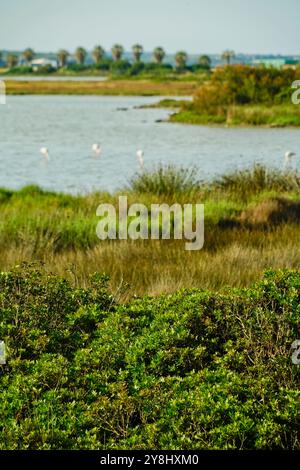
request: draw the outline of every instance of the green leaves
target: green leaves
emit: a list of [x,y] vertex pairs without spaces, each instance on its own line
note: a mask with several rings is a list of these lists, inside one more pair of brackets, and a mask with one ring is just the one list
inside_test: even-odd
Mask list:
[[290,346],[299,334],[300,273],[296,271],[268,271],[262,281],[247,290],[230,290],[224,295],[192,289],[154,298],[136,299],[125,305],[116,305],[108,289],[108,277],[96,273],[86,289],[77,289],[65,280],[34,266],[25,265],[0,275],[0,336],[7,344],[7,364],[0,367],[0,449],[299,449],[299,367],[291,363]]

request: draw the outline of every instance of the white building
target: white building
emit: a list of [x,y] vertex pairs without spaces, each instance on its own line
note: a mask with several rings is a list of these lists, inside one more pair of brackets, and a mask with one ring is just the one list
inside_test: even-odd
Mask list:
[[56,69],[57,67],[57,62],[54,60],[50,60],[45,58],[41,58],[39,59],[35,59],[31,61],[31,66],[34,72],[38,71],[41,67],[50,66]]

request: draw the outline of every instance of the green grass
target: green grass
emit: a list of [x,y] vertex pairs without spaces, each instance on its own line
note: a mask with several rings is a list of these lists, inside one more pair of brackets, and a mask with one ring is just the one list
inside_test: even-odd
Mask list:
[[58,81],[45,81],[41,80],[31,81],[25,79],[21,81],[12,81],[14,80],[6,80],[6,91],[7,95],[86,95],[109,96],[191,96],[196,90],[198,86],[197,78],[193,81],[186,81],[167,79],[162,80],[144,79],[136,80],[128,79],[111,79],[104,81]]
[[[264,270],[270,268],[294,268],[300,265],[300,244],[297,202],[300,198],[299,175],[293,172],[281,172],[257,166],[252,169],[234,173],[210,182],[199,181],[196,171],[168,166],[137,175],[124,190],[114,194],[97,192],[84,196],[75,196],[44,191],[34,185],[18,191],[0,190],[1,219],[0,224],[0,269],[8,269],[13,265],[22,261],[41,260],[50,269],[71,279],[75,276],[81,285],[86,285],[91,272],[104,270],[109,274],[114,292],[121,288],[123,298],[129,298],[134,295],[155,294],[170,292],[183,287],[203,287],[215,290],[225,289],[227,285],[244,287],[249,285],[261,276]],[[151,204],[164,203],[170,204],[205,203],[205,241],[203,249],[192,254],[185,251],[184,240],[128,240],[100,241],[96,235],[96,227],[99,219],[96,215],[96,209],[100,203],[110,202],[117,207],[119,194],[128,196],[128,205],[138,202],[150,209]]]
[[199,114],[192,110],[185,110],[174,113],[170,116],[169,121],[171,122],[185,124],[202,125],[221,124],[225,124],[226,120],[223,116],[213,115],[209,115]]
[[164,108],[177,109],[187,104],[185,103],[190,103],[186,100],[182,100],[176,99],[166,98],[166,99],[159,100],[161,101],[155,103],[138,106],[139,109],[149,109]]
[[261,165],[255,165],[253,168],[234,172],[228,175],[224,175],[213,183],[214,187],[231,194],[236,197],[246,199],[252,194],[256,194],[265,191],[274,191],[280,194],[286,192],[293,191],[300,192],[300,174],[293,171],[287,171],[271,170]]
[[173,122],[187,124],[198,124],[203,125],[218,124],[232,126],[256,126],[279,127],[296,127],[300,125],[300,106],[282,104],[282,105],[271,106],[261,105],[243,105],[231,107],[228,107],[227,116],[223,114],[200,114],[193,110],[185,110],[184,105],[182,110],[170,116],[170,121]]
[[264,125],[273,127],[300,126],[300,110],[299,106],[282,104],[283,105],[264,106],[266,105],[246,106],[238,106],[228,110],[227,124],[236,125],[244,124],[248,125]]

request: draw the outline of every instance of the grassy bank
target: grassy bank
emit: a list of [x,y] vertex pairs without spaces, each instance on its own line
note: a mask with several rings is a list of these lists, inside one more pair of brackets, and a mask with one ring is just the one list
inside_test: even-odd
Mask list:
[[185,81],[175,80],[171,81],[149,80],[109,80],[100,82],[76,81],[15,81],[7,79],[6,82],[7,95],[101,95],[156,96],[188,96],[193,94],[197,87],[198,81]]
[[300,126],[300,106],[283,104],[266,107],[265,105],[245,106],[232,106],[227,108],[227,115],[200,114],[192,109],[185,109],[171,115],[169,120],[172,122],[187,124],[198,124],[203,125],[218,124],[230,126],[255,126],[278,127],[296,127]]
[[163,108],[175,111],[169,116],[169,122],[186,124],[205,125],[248,126],[283,127],[296,127],[300,126],[300,106],[286,103],[268,106],[264,105],[235,105],[227,107],[226,113],[219,114],[199,113],[194,108],[193,101],[168,99],[164,99],[155,103],[141,106],[141,108]]
[[85,286],[92,272],[105,271],[111,278],[111,288],[123,298],[129,298],[134,295],[155,294],[170,292],[183,287],[201,287],[216,290],[224,289],[228,285],[243,287],[247,286],[260,277],[266,268],[297,268],[300,264],[299,210],[300,190],[300,176],[290,172],[275,172],[258,166],[251,170],[227,176],[210,183],[199,183],[193,172],[180,171],[171,167],[136,177],[121,194],[128,196],[128,205],[137,202],[143,203],[149,208],[152,203],[205,203],[205,244],[202,250],[194,252],[184,251],[184,240],[132,240],[99,241],[95,232],[97,223],[96,208],[100,203],[110,202],[117,206],[119,194],[95,193],[84,196],[73,196],[48,192],[35,187],[29,187],[19,191],[0,190],[1,215],[0,228],[0,269],[8,269],[13,265],[22,261],[40,260],[45,263],[47,268],[70,279],[78,285]]

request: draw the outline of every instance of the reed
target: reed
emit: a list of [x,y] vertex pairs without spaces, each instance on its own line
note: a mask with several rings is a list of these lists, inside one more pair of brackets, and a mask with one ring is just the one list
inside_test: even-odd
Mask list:
[[[125,190],[111,194],[99,192],[78,196],[45,191],[35,186],[27,187],[17,191],[0,189],[1,218],[0,223],[0,269],[5,270],[23,261],[41,261],[52,271],[68,277],[80,285],[86,285],[90,274],[96,271],[105,272],[111,277],[111,290],[121,292],[125,298],[137,295],[172,292],[179,288],[196,287],[221,290],[229,286],[248,286],[268,268],[297,268],[300,264],[299,207],[300,196],[299,175],[294,172],[287,172],[258,167],[230,174],[209,182],[199,181],[195,171],[167,166],[138,175],[129,184]],[[205,242],[202,250],[191,253],[185,252],[183,240],[130,240],[100,241],[96,235],[97,216],[96,209],[100,203],[109,202],[117,206],[118,194],[128,195],[128,205],[138,201],[149,207],[153,203],[205,203]]]

